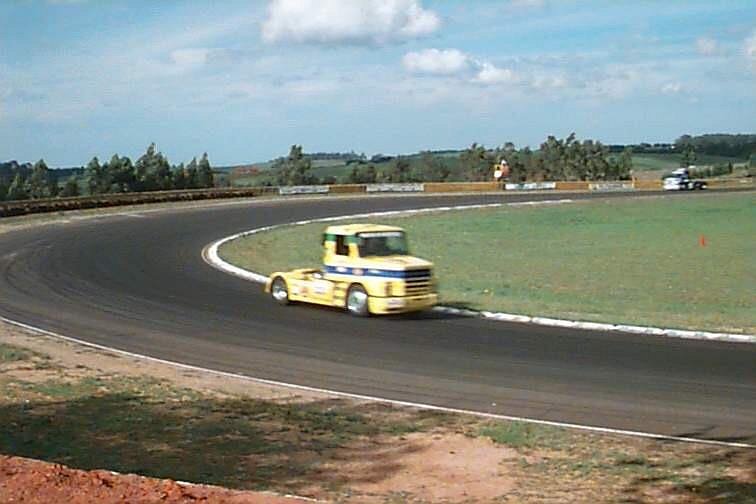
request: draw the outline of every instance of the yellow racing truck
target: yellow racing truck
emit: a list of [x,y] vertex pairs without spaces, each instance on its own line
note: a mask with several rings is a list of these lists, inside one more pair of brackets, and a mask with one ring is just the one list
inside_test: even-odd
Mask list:
[[268,279],[265,289],[277,303],[303,302],[343,308],[354,316],[367,316],[373,314],[394,314],[422,310],[434,306],[438,299],[432,263],[409,255],[405,231],[399,227],[370,224],[329,225],[323,235],[323,269],[297,269],[286,272],[274,272]]

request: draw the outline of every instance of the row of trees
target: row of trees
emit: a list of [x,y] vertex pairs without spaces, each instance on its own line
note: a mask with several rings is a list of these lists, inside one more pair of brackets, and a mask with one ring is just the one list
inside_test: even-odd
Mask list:
[[492,180],[494,165],[506,160],[510,168],[509,180],[514,182],[564,180],[624,180],[630,178],[632,167],[632,150],[626,149],[618,155],[611,155],[608,147],[597,141],[589,140],[578,141],[574,133],[562,140],[550,135],[536,152],[527,147],[518,149],[512,143],[493,149],[474,143],[456,158],[436,156],[429,152],[422,153],[419,158],[397,157],[382,167],[371,164],[353,168],[346,181],[353,183],[396,182],[424,182],[457,180],[472,181],[483,181]]
[[422,152],[419,159],[400,156],[392,159],[379,168],[373,163],[358,167],[353,167],[347,178],[348,183],[397,183],[443,181],[453,180],[452,172],[455,162],[449,162],[429,152]]
[[9,200],[20,200],[32,198],[44,198],[55,197],[61,194],[61,190],[58,184],[57,178],[52,174],[44,160],[40,160],[33,165],[32,170],[18,169],[14,169],[14,174],[10,180],[0,179],[0,201]]
[[383,162],[364,162],[354,165],[340,181],[335,176],[319,177],[314,174],[311,157],[303,153],[302,146],[293,144],[287,157],[278,158],[271,167],[272,178],[269,183],[277,185],[295,185],[326,184],[339,182],[354,183],[390,183],[493,180],[493,166],[505,159],[510,167],[509,181],[590,180],[622,180],[630,178],[632,167],[632,153],[629,148],[616,155],[610,153],[608,147],[597,141],[589,140],[578,141],[574,133],[562,140],[550,135],[536,152],[527,147],[518,150],[511,142],[492,150],[475,143],[456,156],[441,156],[426,151],[417,156],[399,156]]
[[154,143],[147,148],[145,153],[134,163],[127,157],[112,156],[109,161],[101,164],[98,158],[94,157],[82,171],[82,175],[69,177],[61,187],[56,170],[49,170],[43,159],[35,163],[31,171],[17,168],[10,183],[0,178],[0,200],[17,200],[102,194],[182,189],[210,188],[214,186],[214,174],[206,153],[198,161],[195,157],[186,167],[183,163],[173,167],[164,155],[158,151]]
[[752,155],[756,154],[756,135],[752,134],[706,134],[698,136],[683,135],[675,141],[675,149],[681,152],[686,149],[691,149],[701,154],[740,158],[745,161]]
[[[454,151],[433,152],[428,151],[415,155],[394,157],[379,155],[373,156],[368,162],[365,158],[349,163],[346,173],[338,178],[334,176],[318,177],[312,172],[311,155],[303,154],[301,146],[293,146],[289,156],[275,161],[268,184],[291,185],[344,182],[349,183],[420,182],[445,181],[478,181],[491,180],[494,165],[505,159],[510,167],[509,182],[564,180],[625,180],[631,177],[635,146],[640,152],[665,153],[677,152],[680,166],[685,167],[696,164],[700,154],[736,155],[748,157],[750,151],[750,168],[756,167],[756,135],[703,135],[698,137],[682,136],[673,144],[638,144],[638,146],[606,145],[590,139],[578,140],[574,133],[563,139],[550,136],[535,151],[527,147],[517,149],[511,142],[492,149],[475,143],[457,155]],[[734,172],[730,163],[700,170],[702,175],[715,176]]]
[[168,160],[161,152],[157,151],[154,143],[148,147],[146,152],[134,163],[127,157],[112,156],[110,160],[102,165],[96,156],[89,162],[85,169],[85,180],[89,194],[98,194],[113,193],[210,188],[214,186],[214,179],[213,172],[206,152],[199,161],[195,158],[186,166],[182,163],[177,166],[171,166]]

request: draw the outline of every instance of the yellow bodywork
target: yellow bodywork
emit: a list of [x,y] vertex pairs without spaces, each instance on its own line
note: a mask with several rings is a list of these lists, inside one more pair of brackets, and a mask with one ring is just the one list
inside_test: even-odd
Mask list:
[[362,237],[399,236],[404,240],[404,231],[399,227],[368,224],[353,224],[327,227],[323,236],[323,269],[300,269],[284,272],[275,272],[269,277],[265,290],[270,293],[273,280],[280,277],[285,282],[288,293],[288,301],[311,303],[343,308],[347,308],[347,297],[350,290],[361,287],[367,295],[367,311],[371,314],[387,314],[408,312],[426,309],[435,305],[438,299],[432,263],[405,253],[375,256],[371,255],[360,257],[360,244],[365,242]]

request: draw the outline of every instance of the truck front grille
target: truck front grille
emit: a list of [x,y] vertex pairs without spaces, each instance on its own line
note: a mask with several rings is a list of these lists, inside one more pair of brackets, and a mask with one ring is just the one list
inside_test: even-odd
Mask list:
[[418,270],[409,270],[405,272],[405,296],[425,294],[432,292],[432,274],[430,269],[420,269]]

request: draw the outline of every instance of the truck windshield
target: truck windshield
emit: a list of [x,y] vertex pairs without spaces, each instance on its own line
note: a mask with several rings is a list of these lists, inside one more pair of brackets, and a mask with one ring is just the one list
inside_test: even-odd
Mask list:
[[373,232],[361,233],[357,235],[359,252],[361,257],[374,256],[405,255],[409,254],[405,234],[400,231],[388,231],[386,232]]

